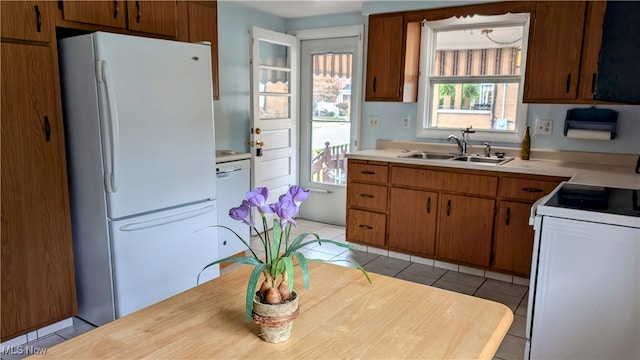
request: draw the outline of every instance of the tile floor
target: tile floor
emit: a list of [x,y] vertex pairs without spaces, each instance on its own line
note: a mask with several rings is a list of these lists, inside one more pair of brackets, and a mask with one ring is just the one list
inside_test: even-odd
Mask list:
[[[310,258],[330,259],[334,260],[345,259],[352,259],[362,265],[367,271],[394,277],[503,303],[514,312],[514,321],[496,354],[494,359],[510,360],[524,358],[526,313],[528,298],[528,287],[498,280],[477,276],[433,266],[418,263],[359,250],[348,250],[332,244],[309,246],[305,254]],[[24,345],[22,349],[35,348],[47,348],[90,330],[94,327],[78,318],[74,318],[74,325]],[[297,228],[291,231],[293,236],[303,232],[316,232],[324,239],[329,239],[345,242],[345,228],[299,219]],[[20,359],[30,354],[9,354],[9,349],[3,348],[0,357],[4,360]],[[252,240],[252,248],[261,256],[260,241],[255,236]],[[234,265],[222,270],[223,274],[241,265]],[[343,264],[349,266],[348,262]]]

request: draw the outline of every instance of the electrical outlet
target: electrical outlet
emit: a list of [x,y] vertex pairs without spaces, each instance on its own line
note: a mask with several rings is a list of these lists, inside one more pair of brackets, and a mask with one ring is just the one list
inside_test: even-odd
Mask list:
[[536,119],[535,124],[534,135],[551,135],[553,126],[553,120],[549,119]]
[[379,128],[380,126],[380,120],[379,116],[374,116],[370,115],[369,118],[369,128]]
[[402,127],[406,129],[409,128],[410,128],[410,116],[408,115],[402,118]]

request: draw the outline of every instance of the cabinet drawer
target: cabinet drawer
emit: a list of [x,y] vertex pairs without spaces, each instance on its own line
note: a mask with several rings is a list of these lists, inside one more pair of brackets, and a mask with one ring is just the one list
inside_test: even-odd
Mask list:
[[392,167],[391,172],[391,183],[394,185],[400,185],[439,190],[443,185],[443,176],[445,173],[437,171],[425,170],[412,168],[396,167]]
[[388,179],[388,166],[384,165],[380,165],[348,161],[348,172],[349,180],[356,181],[360,181],[384,184],[386,184]]
[[386,228],[386,216],[387,215],[358,210],[348,209],[347,234],[347,240],[359,243],[364,243],[381,246],[385,246]]
[[442,189],[446,191],[456,192],[469,194],[489,196],[494,196],[497,194],[498,184],[498,178],[493,176],[477,175],[453,173],[443,173],[443,185]]
[[504,178],[501,180],[500,197],[517,199],[521,200],[534,201],[545,195],[550,193],[559,183],[558,181],[552,181],[536,180],[512,178]]
[[387,207],[387,188],[386,186],[355,183],[351,183],[348,185],[347,194],[349,207],[355,207],[381,211],[385,211]]

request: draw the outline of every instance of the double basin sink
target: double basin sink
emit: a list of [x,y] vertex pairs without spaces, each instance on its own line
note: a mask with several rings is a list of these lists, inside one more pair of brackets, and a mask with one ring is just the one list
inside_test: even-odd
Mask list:
[[496,165],[501,165],[515,159],[512,157],[499,157],[495,156],[485,157],[477,155],[465,154],[466,155],[441,153],[419,152],[413,152],[404,154],[397,156],[400,158],[406,158],[417,159],[432,160],[455,161],[475,163],[480,163]]

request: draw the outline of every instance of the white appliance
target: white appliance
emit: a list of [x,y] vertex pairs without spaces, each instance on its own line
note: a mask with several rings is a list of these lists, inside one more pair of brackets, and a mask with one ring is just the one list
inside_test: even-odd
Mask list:
[[[228,213],[231,208],[238,207],[245,198],[246,193],[250,190],[250,159],[223,162],[218,162],[216,168],[218,190],[219,188],[218,203],[219,208],[218,217],[218,224],[229,227],[243,239],[250,242],[250,230],[248,226],[240,221],[235,220],[229,217]],[[218,228],[218,232],[219,246],[218,250],[220,258],[228,257],[247,250],[246,246],[230,231],[224,228]]]
[[535,215],[534,221],[535,237],[527,317],[525,358],[534,359],[640,359],[640,190],[618,189],[563,183],[534,207]]
[[[217,218],[214,132],[210,48],[204,45],[97,32],[59,40],[59,47],[66,133],[78,306],[78,316],[95,325],[101,325],[195,286],[198,273],[204,266],[217,258]],[[213,266],[202,276],[204,281],[219,276],[219,269]]]

